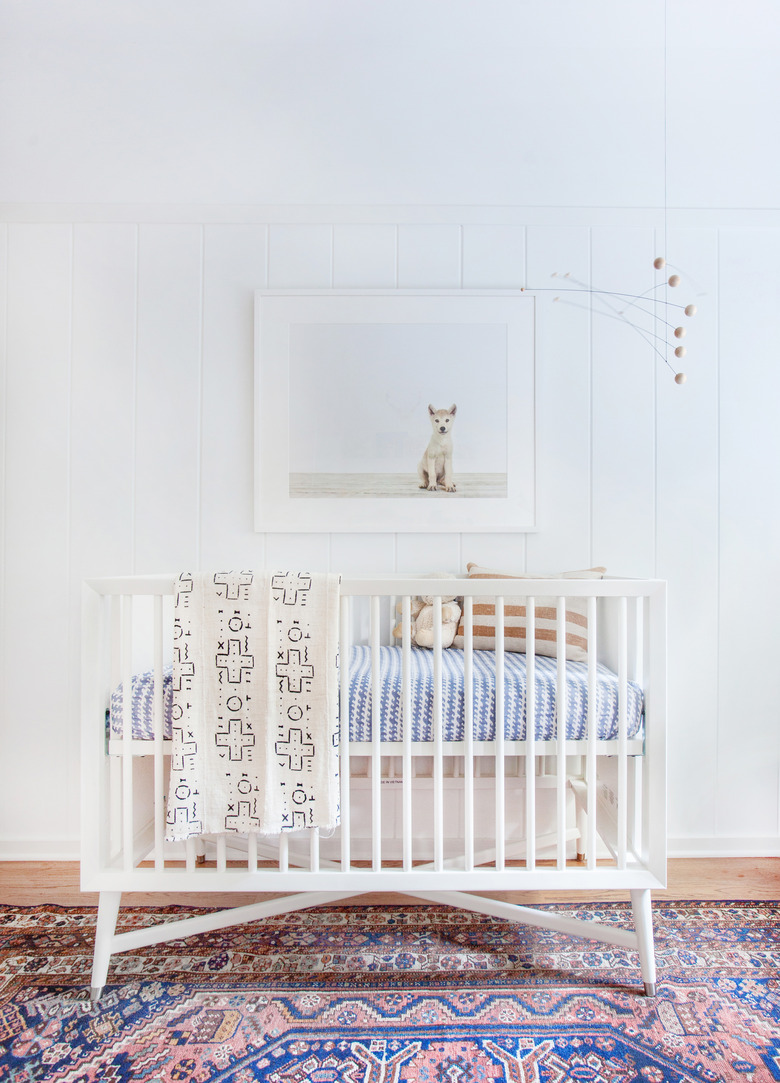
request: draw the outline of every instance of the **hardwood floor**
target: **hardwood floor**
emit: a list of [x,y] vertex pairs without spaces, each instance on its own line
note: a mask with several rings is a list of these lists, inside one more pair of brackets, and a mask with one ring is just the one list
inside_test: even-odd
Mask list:
[[[780,858],[718,858],[670,859],[668,866],[668,886],[666,890],[652,893],[654,898],[709,900],[725,899],[742,900],[780,900]],[[35,905],[49,902],[69,906],[97,905],[97,895],[79,892],[79,865],[74,862],[0,862],[0,904]],[[172,903],[215,906],[239,905],[258,900],[258,895],[203,893],[186,895],[126,893],[122,899],[123,905],[164,905]],[[495,896],[505,900],[520,903],[568,901],[622,900],[628,898],[628,892],[521,893],[508,891]],[[388,904],[408,900],[388,892],[355,897],[355,905]]]

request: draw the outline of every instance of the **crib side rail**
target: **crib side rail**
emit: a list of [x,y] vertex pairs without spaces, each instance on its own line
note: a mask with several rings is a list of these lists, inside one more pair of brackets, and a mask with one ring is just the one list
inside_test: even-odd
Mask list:
[[[563,594],[568,597],[647,597],[666,586],[661,580],[608,577],[593,580],[533,578],[519,579],[495,579],[487,580],[458,577],[456,581],[458,596],[498,595],[519,597],[528,596],[547,596]],[[341,593],[348,596],[364,596],[445,595],[454,581],[420,576],[385,575],[381,576],[342,576]],[[149,576],[95,577],[86,580],[85,585],[102,596],[128,595],[174,595],[177,576],[171,574]]]

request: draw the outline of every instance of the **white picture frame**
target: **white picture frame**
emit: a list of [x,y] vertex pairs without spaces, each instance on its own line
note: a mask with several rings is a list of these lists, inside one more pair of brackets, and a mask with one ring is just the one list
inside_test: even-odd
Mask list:
[[[532,531],[536,529],[535,314],[533,297],[519,290],[257,290],[255,296],[255,530],[266,532],[447,532]],[[451,429],[453,491],[421,489],[418,468],[434,429],[428,406],[436,412],[457,406]]]

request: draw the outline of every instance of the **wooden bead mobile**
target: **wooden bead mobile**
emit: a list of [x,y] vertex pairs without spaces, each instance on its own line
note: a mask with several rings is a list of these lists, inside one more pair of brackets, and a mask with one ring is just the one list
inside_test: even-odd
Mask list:
[[[550,277],[568,280],[572,285],[562,285],[555,289],[554,302],[563,302],[562,293],[586,293],[592,300],[591,310],[625,323],[640,335],[673,372],[675,381],[679,386],[687,381],[686,374],[675,371],[667,355],[673,345],[668,339],[668,331],[660,335],[645,324],[650,321],[653,326],[661,323],[671,330],[673,337],[679,340],[686,335],[686,327],[677,326],[660,316],[658,310],[661,306],[668,312],[672,309],[682,310],[687,317],[695,316],[697,309],[693,303],[685,306],[652,295],[665,286],[677,288],[683,280],[679,273],[673,273],[664,281],[637,295],[616,291],[595,289],[573,277],[571,272],[560,273],[556,271]],[[659,256],[653,260],[654,270],[661,270],[668,266],[665,257]],[[683,358],[688,351],[681,344],[672,350],[674,357]],[[520,287],[523,292],[546,292],[546,288]],[[640,321],[641,317],[647,318],[644,326]],[[617,307],[613,300],[619,302],[624,307]],[[602,306],[596,309],[595,304]]]

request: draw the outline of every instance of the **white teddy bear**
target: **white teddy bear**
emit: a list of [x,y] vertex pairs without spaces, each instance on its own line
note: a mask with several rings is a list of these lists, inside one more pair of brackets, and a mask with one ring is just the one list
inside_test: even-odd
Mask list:
[[[434,595],[411,598],[411,642],[420,647],[432,648],[434,643]],[[442,648],[450,647],[456,634],[461,614],[461,608],[457,601],[457,596],[452,594],[442,596],[441,618],[442,636]],[[401,640],[403,632],[402,620],[393,630],[393,636]],[[440,578],[455,579],[456,577],[446,573],[435,573],[427,578]],[[397,612],[401,614],[401,602],[397,607]]]

